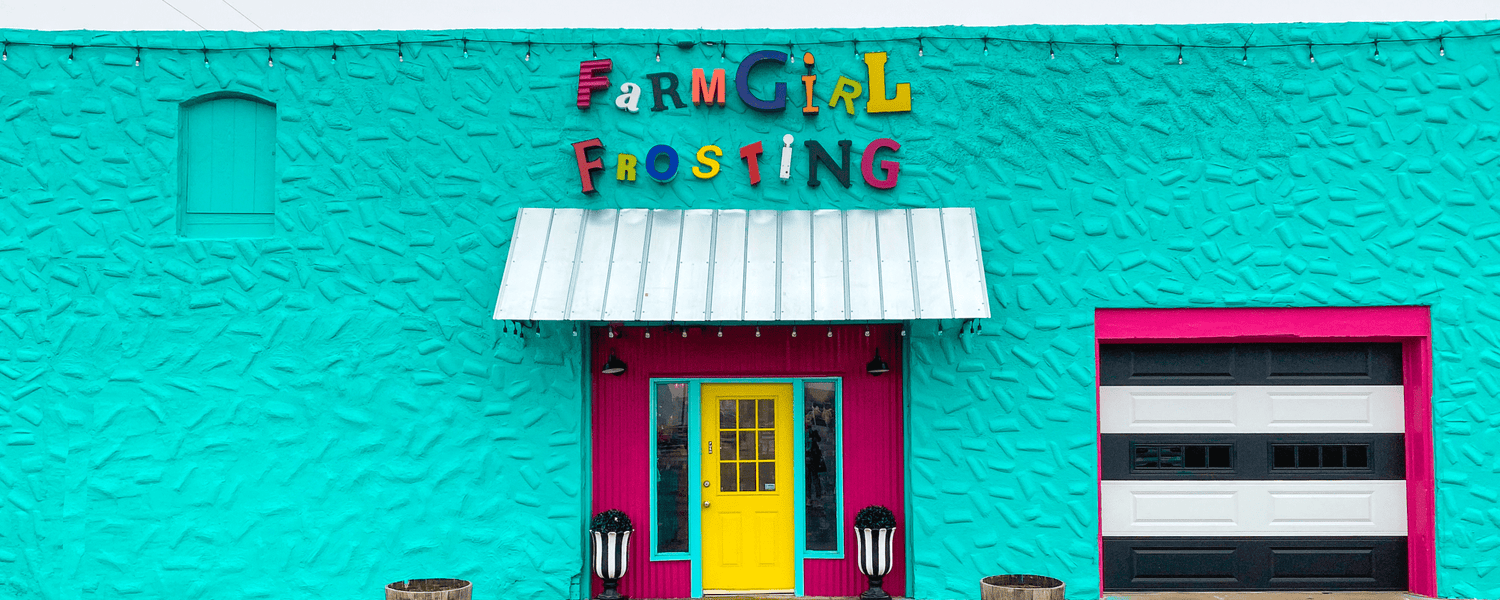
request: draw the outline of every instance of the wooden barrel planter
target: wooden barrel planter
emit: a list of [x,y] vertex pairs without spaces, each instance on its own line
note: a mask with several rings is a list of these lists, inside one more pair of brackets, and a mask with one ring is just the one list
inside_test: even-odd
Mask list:
[[985,577],[981,581],[981,600],[1064,600],[1065,584],[1060,580],[1046,576],[1030,575],[1001,575]]
[[471,582],[459,579],[432,578],[434,579],[415,579],[390,583],[386,587],[386,600],[471,600],[472,590]]

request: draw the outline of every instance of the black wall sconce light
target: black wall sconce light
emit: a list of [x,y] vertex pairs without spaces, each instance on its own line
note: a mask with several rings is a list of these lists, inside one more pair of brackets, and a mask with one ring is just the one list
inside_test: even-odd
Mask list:
[[880,356],[878,348],[877,347],[875,357],[867,363],[866,368],[867,372],[872,376],[878,376],[890,371],[889,365]]
[[619,376],[624,374],[627,370],[627,366],[625,362],[617,357],[612,350],[609,358],[601,370],[602,374]]

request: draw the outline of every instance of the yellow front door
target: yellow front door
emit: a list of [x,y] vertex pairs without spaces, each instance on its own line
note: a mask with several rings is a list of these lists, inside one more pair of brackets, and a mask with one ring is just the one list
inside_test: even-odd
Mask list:
[[740,592],[791,592],[795,588],[792,415],[793,390],[791,384],[703,384],[701,389],[703,424],[702,471],[704,478],[702,517],[702,582],[705,593]]

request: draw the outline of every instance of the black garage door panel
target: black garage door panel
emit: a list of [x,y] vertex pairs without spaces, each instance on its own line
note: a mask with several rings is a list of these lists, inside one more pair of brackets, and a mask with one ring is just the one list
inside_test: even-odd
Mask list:
[[1320,343],[1316,344],[1105,344],[1100,347],[1101,386],[1123,386],[1280,385],[1401,385],[1403,381],[1400,343]]
[[1407,537],[1226,537],[1204,538],[1161,537],[1119,537],[1104,539],[1105,591],[1195,590],[1206,591],[1318,589],[1363,590],[1407,590]]
[[1320,434],[1114,434],[1101,434],[1102,480],[1399,480],[1405,478],[1404,433],[1365,434],[1340,433]]
[[1131,548],[1131,566],[1134,570],[1133,581],[1169,581],[1179,584],[1190,582],[1197,585],[1212,584],[1235,584],[1240,580],[1236,568],[1236,553],[1234,547],[1213,547],[1191,548],[1177,547],[1155,548],[1138,548]]

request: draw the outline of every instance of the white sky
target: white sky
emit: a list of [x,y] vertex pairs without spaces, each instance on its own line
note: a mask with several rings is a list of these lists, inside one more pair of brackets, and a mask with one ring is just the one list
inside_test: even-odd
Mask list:
[[901,0],[653,0],[320,0],[0,0],[0,27],[54,30],[83,29],[106,30],[252,30],[524,28],[600,27],[708,29],[909,26],[928,25],[1088,24],[1481,20],[1500,17],[1500,0]]

